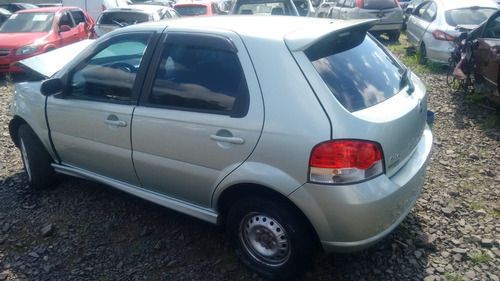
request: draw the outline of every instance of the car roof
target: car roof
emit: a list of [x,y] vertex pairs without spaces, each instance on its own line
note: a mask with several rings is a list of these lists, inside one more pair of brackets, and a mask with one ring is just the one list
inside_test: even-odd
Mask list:
[[441,3],[445,9],[451,9],[467,7],[472,7],[476,6],[481,7],[486,7],[497,8],[498,10],[498,5],[492,1],[490,0],[473,0],[475,1],[467,0],[434,0],[437,2]]
[[228,15],[217,17],[200,17],[186,18],[169,21],[160,21],[143,23],[139,25],[135,25],[120,29],[119,32],[129,32],[133,30],[147,30],[152,28],[159,29],[167,27],[172,28],[178,28],[186,30],[224,30],[237,33],[240,37],[257,38],[267,38],[281,41],[285,38],[289,48],[294,51],[303,50],[310,46],[322,38],[327,36],[332,33],[342,32],[350,28],[363,24],[368,24],[372,25],[377,20],[341,20],[306,17],[274,16],[250,16]]
[[182,2],[178,2],[173,6],[191,6],[189,5],[198,6],[210,6],[210,5],[215,2],[209,1],[180,1]]

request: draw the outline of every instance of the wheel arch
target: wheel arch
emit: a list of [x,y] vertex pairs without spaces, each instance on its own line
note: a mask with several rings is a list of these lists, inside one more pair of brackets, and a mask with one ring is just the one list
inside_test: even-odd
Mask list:
[[9,122],[9,126],[8,127],[10,136],[15,145],[15,146],[19,148],[18,130],[20,126],[24,124],[28,124],[29,125],[24,119],[18,116],[14,116],[14,118]]
[[249,183],[241,183],[232,186],[223,191],[218,198],[216,207],[220,215],[218,223],[223,226],[226,224],[227,215],[232,205],[239,200],[246,197],[260,197],[275,200],[281,204],[285,204],[293,210],[299,218],[298,219],[302,220],[307,227],[312,236],[315,244],[320,250],[321,246],[319,237],[310,221],[301,209],[294,204],[291,200],[282,194],[272,189],[262,185]]

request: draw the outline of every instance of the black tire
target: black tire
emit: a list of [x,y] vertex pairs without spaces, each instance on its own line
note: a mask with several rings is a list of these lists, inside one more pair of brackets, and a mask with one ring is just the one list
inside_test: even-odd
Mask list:
[[22,124],[18,130],[18,142],[22,157],[24,167],[30,188],[37,190],[47,189],[55,184],[55,174],[53,168],[51,167],[52,159],[32,129],[26,124]]
[[245,265],[263,277],[275,280],[289,280],[302,275],[309,265],[316,248],[316,240],[302,214],[293,208],[278,201],[265,198],[251,197],[237,201],[230,209],[226,222],[229,239],[236,249],[236,254]]
[[389,40],[395,42],[399,40],[400,36],[400,34],[401,34],[399,30],[392,30],[387,32],[387,37],[388,35]]
[[426,48],[424,43],[421,43],[421,45],[419,51],[419,62],[421,65],[425,65],[426,64],[428,59],[427,58]]

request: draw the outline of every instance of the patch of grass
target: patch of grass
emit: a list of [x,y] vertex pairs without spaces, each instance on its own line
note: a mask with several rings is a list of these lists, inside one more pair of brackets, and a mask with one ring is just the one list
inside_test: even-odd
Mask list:
[[445,278],[446,276],[447,280],[452,281],[464,281],[464,279],[460,276],[458,274],[454,274],[447,272],[445,272]]
[[500,210],[493,210],[492,213],[493,217],[500,218]]
[[6,73],[4,79],[5,77],[6,87],[9,92],[12,92],[14,89],[14,82],[12,77],[10,73]]
[[476,210],[480,209],[484,207],[484,202],[480,201],[476,201],[474,202],[473,202],[470,204],[472,208]]
[[480,252],[473,254],[472,258],[471,256],[471,261],[475,263],[486,263],[492,260],[493,259],[484,253],[478,253]]
[[481,101],[486,98],[484,95],[478,92],[474,92],[474,93],[467,95],[466,96],[468,100],[468,103],[473,104],[479,103]]
[[487,117],[486,121],[479,127],[484,130],[488,129],[492,129],[496,127],[500,127],[500,115],[495,115]]

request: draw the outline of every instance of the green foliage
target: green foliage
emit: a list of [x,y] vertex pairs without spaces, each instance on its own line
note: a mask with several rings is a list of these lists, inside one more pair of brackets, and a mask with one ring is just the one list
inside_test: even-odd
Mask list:
[[484,207],[484,202],[480,201],[476,201],[471,203],[471,207],[476,210],[480,209]]
[[492,213],[493,216],[497,218],[500,218],[500,210],[493,210]]
[[483,253],[478,253],[480,252],[473,254],[472,258],[471,256],[471,261],[475,263],[486,263],[492,260],[492,258],[487,255]]
[[490,116],[486,119],[485,123],[481,125],[481,129],[485,130],[486,129],[492,129],[496,127],[500,127],[500,115],[494,115]]
[[474,92],[471,94],[465,96],[468,98],[468,102],[471,104],[475,104],[481,101],[485,98],[487,98],[484,95],[478,92]]
[[464,279],[462,277],[457,274],[453,274],[448,272],[445,272],[445,277],[446,277],[448,281],[464,281]]

